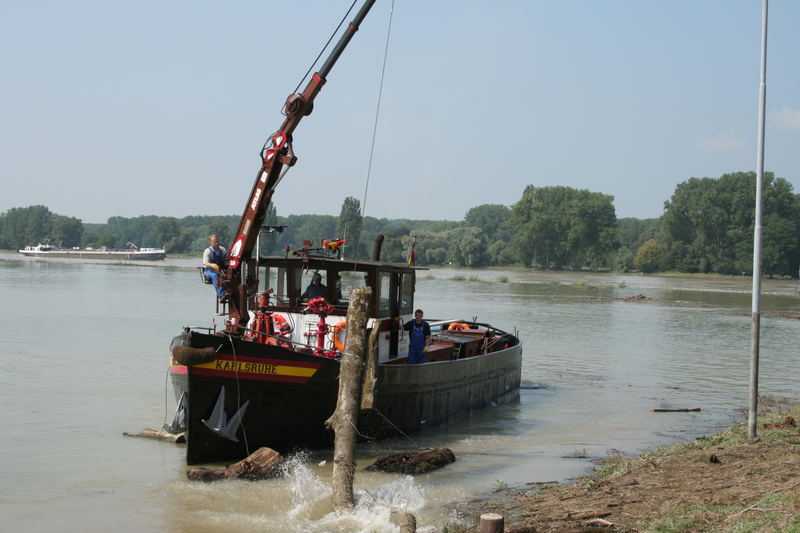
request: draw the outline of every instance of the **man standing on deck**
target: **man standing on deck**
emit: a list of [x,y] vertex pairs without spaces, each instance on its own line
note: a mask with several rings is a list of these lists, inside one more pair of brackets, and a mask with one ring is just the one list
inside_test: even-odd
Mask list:
[[209,246],[204,252],[203,257],[204,275],[209,278],[216,291],[218,299],[224,303],[226,296],[223,288],[219,285],[220,269],[223,263],[223,260],[227,252],[225,248],[219,245],[218,237],[213,234],[209,236]]
[[409,331],[409,343],[408,364],[421,364],[425,362],[425,347],[430,344],[431,336],[431,332],[429,324],[423,320],[423,310],[417,309],[414,314],[415,318],[407,322],[404,326],[404,330]]

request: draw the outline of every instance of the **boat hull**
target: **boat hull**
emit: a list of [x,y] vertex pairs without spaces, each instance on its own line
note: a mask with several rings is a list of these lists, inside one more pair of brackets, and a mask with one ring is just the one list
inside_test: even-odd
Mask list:
[[[196,348],[213,347],[217,352],[213,361],[189,367],[172,364],[171,373],[177,397],[185,391],[187,451],[187,464],[192,464],[241,458],[260,447],[267,446],[283,453],[298,449],[317,449],[331,447],[335,435],[323,424],[335,409],[338,390],[339,361],[291,351],[280,347],[190,331],[175,338],[171,347],[181,345]],[[520,385],[522,345],[518,343],[506,349],[470,358],[416,365],[384,364],[377,366],[373,408],[362,411],[359,420],[359,433],[368,438],[377,439],[400,433],[412,433],[447,422],[472,410],[514,398]],[[229,421],[242,409],[241,426],[226,434],[218,422],[214,428],[214,409],[224,404],[225,418]]]

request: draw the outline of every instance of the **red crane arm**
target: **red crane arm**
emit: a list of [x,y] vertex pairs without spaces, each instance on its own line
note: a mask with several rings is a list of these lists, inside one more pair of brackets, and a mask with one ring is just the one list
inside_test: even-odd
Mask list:
[[242,263],[250,259],[261,227],[265,219],[268,206],[281,175],[284,166],[291,167],[298,161],[292,150],[292,135],[302,119],[312,112],[314,100],[326,81],[327,75],[357,30],[376,0],[366,0],[347,28],[319,71],[314,74],[302,93],[291,94],[287,99],[282,112],[286,117],[279,129],[273,134],[261,155],[262,166],[257,175],[239,224],[234,241],[228,251],[228,269],[223,280],[223,286],[228,294],[230,303],[229,314],[232,323],[244,324],[250,318],[246,307],[249,280],[242,280]]

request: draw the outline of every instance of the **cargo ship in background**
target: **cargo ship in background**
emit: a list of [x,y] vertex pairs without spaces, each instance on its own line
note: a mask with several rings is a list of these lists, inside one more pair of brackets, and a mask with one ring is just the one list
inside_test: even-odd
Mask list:
[[163,260],[167,257],[165,250],[160,248],[141,248],[128,241],[127,249],[87,248],[61,248],[60,246],[47,243],[40,243],[34,246],[29,246],[17,251],[21,254],[28,257],[43,258],[92,259],[146,260],[151,261]]

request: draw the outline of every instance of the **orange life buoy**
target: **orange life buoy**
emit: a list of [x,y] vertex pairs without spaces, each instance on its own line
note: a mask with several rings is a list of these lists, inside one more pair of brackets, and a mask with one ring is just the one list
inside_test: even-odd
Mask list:
[[463,331],[471,328],[470,327],[469,325],[465,323],[461,323],[455,322],[448,327],[448,331],[450,332],[457,331]]
[[332,332],[332,338],[334,346],[336,350],[342,352],[345,348],[343,339],[340,339],[340,334],[345,331],[347,327],[347,323],[343,320],[338,323],[333,327]]
[[[274,334],[283,337],[288,338],[293,330],[291,326],[283,316],[275,314],[271,315]],[[268,344],[277,345],[278,343],[275,338],[270,337],[266,340]]]

